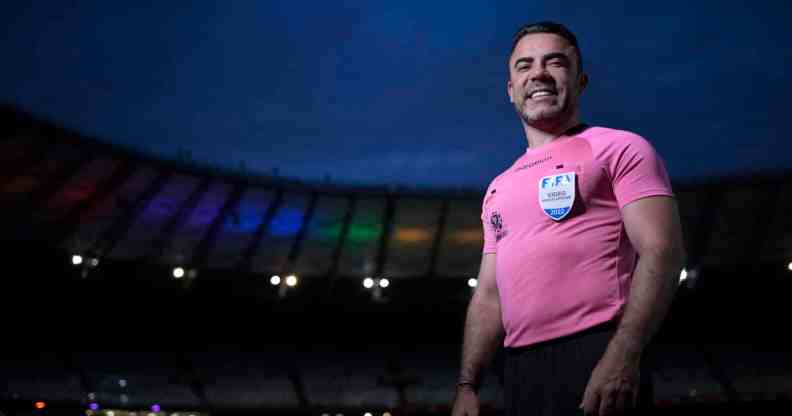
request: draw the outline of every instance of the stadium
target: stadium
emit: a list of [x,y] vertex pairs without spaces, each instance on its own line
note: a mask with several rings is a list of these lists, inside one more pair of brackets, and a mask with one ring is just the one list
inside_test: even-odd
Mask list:
[[[474,289],[481,242],[479,194],[429,194],[383,189],[351,189],[237,175],[134,154],[7,107],[3,111],[3,178],[0,190],[6,214],[2,253],[6,271],[3,288],[8,354],[4,358],[3,401],[7,414],[35,414],[34,402],[46,403],[48,412],[78,413],[98,404],[95,414],[169,413],[350,414],[448,414],[457,369],[465,307]],[[777,333],[790,284],[790,200],[785,192],[789,176],[770,175],[766,178],[729,178],[701,184],[676,184],[690,261],[680,280],[679,293],[657,345],[658,372],[654,375],[656,404],[668,414],[720,414],[737,406],[789,408],[792,391],[787,341]],[[495,412],[501,398],[496,365],[482,394],[485,409]],[[743,215],[762,209],[764,216]]]
[[[328,175],[303,176],[219,162],[225,150],[193,157],[202,148],[182,124],[174,128],[179,138],[157,137],[139,146],[130,139],[85,128],[78,115],[91,112],[79,90],[98,94],[97,107],[110,103],[115,81],[109,75],[102,86],[74,84],[62,101],[31,98],[5,85],[0,115],[0,264],[4,268],[0,285],[4,353],[0,357],[0,416],[227,416],[262,415],[363,416],[450,415],[459,371],[466,308],[476,290],[483,238],[481,217],[484,186],[413,180],[435,170],[402,169],[403,181],[369,180],[370,171],[356,171],[341,179]],[[714,134],[712,142],[749,156],[710,175],[671,176],[681,218],[687,258],[670,312],[646,355],[652,369],[652,398],[655,415],[743,415],[788,414],[792,409],[792,345],[787,333],[788,295],[792,289],[792,198],[792,175],[785,146],[773,147],[782,131],[761,123],[773,115],[760,109],[738,121],[770,136],[755,149]],[[504,414],[504,359],[498,351],[480,392],[482,416]],[[422,52],[428,61],[459,58],[419,36],[416,42],[405,40],[393,49]],[[704,164],[681,149],[668,166],[700,173]],[[24,92],[47,77],[23,78],[21,69],[4,77]],[[359,75],[339,68],[326,74],[344,90]],[[382,95],[402,99],[414,90],[396,81]],[[666,74],[650,81],[666,90],[685,75]],[[120,132],[147,117],[131,106]],[[343,42],[354,45],[336,56],[354,55],[359,33],[343,34]],[[397,11],[384,15],[367,14],[378,25],[403,18]],[[472,86],[461,88],[464,98],[491,104]],[[163,152],[151,142],[177,140],[180,152]],[[427,87],[442,82],[412,74],[406,82]],[[749,170],[743,167],[772,153],[781,158]],[[286,102],[287,124],[305,122]],[[330,142],[348,154],[360,142]],[[591,67],[605,72],[599,52],[593,53]],[[615,119],[640,126],[645,115]],[[420,18],[413,29],[398,26],[393,33],[420,32]],[[411,147],[415,143],[383,140],[384,145]],[[48,22],[54,26],[70,20],[53,14]],[[682,149],[694,141],[684,136],[675,144]],[[503,24],[501,14],[479,16]],[[178,104],[202,100],[180,95]],[[608,119],[609,114],[598,108],[593,115]],[[393,130],[404,121],[393,116]],[[65,64],[54,72],[71,73]],[[31,54],[47,54],[34,45]],[[413,54],[395,55],[408,62]],[[589,22],[582,12],[573,18]],[[66,110],[52,110],[65,101]]]

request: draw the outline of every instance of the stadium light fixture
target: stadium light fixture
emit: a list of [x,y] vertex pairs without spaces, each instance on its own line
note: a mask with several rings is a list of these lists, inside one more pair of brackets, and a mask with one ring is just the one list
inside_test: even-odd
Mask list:
[[73,265],[77,266],[83,263],[83,257],[80,255],[77,254],[73,255],[71,260]]
[[181,279],[185,274],[185,270],[181,267],[175,267],[173,270],[172,274],[175,279]]
[[89,409],[95,411],[96,411],[100,408],[99,407],[98,403],[94,402],[93,402],[89,404]]
[[46,407],[46,403],[43,401],[37,401],[33,404],[36,409],[41,410],[45,408]]
[[467,283],[469,287],[473,288],[477,287],[478,282],[476,278],[470,278]]
[[680,275],[679,282],[681,283],[685,281],[688,277],[688,273],[687,269],[683,268],[680,273]]
[[379,280],[379,286],[382,288],[386,288],[388,287],[390,283],[388,279],[387,278],[383,278]]
[[363,416],[373,416],[373,414],[369,412],[365,412]]
[[151,407],[151,411],[157,413],[161,411],[161,408],[159,404],[153,404]]
[[292,287],[296,286],[298,283],[298,279],[296,275],[289,275],[288,277],[287,275],[286,282],[287,286]]
[[275,275],[271,277],[270,282],[273,286],[276,286],[280,284],[281,283],[281,279],[280,276]]
[[363,286],[367,289],[371,289],[374,285],[374,280],[371,278],[370,277],[366,277],[363,281]]
[[792,271],[792,262],[790,262],[787,267],[788,269],[788,270]]

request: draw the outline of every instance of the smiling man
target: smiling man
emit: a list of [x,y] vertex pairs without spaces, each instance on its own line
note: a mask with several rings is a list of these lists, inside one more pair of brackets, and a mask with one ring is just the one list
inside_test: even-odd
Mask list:
[[467,310],[461,371],[453,412],[455,416],[479,414],[478,390],[482,372],[501,343],[505,348],[505,399],[507,415],[613,415],[634,412],[646,403],[648,371],[641,371],[647,346],[666,314],[674,294],[684,254],[677,208],[664,164],[648,141],[632,132],[580,124],[578,101],[588,82],[577,40],[567,28],[551,21],[523,26],[515,35],[509,60],[508,95],[523,125],[528,147],[515,163],[491,182],[483,200],[484,247],[476,291]]

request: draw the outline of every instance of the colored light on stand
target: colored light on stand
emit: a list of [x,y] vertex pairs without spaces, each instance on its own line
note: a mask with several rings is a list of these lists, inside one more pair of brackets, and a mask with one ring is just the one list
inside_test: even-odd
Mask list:
[[43,409],[46,407],[46,403],[42,401],[37,401],[36,403],[35,401],[34,407],[37,409]]

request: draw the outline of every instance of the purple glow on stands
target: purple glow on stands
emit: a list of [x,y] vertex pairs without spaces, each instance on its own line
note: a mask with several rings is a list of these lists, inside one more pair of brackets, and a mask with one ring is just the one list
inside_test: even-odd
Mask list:
[[89,408],[94,411],[98,410],[99,409],[99,405],[96,403],[90,403]]
[[160,405],[156,404],[155,404],[151,406],[151,410],[156,413],[161,411]]

